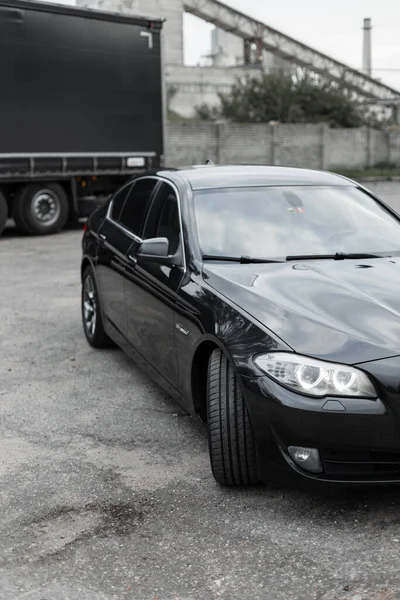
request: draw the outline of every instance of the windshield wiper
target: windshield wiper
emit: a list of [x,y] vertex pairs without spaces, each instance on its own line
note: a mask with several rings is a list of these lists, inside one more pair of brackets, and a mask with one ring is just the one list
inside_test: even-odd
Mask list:
[[211,260],[231,262],[236,262],[241,264],[272,263],[279,263],[284,262],[283,260],[269,259],[259,258],[255,258],[248,256],[243,256],[237,257],[229,256],[207,255],[203,255],[203,260],[206,261]]
[[327,255],[305,255],[287,256],[286,259],[287,261],[306,260],[320,260],[327,259],[338,260],[355,259],[357,260],[390,257],[387,255],[382,255],[367,253],[348,253],[336,252],[338,253]]
[[206,261],[211,260],[229,262],[234,262],[242,264],[256,264],[279,263],[302,260],[342,260],[351,259],[358,260],[380,258],[387,258],[391,256],[390,255],[366,253],[346,253],[338,252],[334,254],[295,255],[280,259],[257,258],[248,256],[243,256],[237,257],[231,256],[203,255],[203,260]]

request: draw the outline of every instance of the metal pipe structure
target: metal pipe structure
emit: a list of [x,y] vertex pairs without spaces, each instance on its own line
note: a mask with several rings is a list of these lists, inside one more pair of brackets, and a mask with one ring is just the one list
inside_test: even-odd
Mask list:
[[280,32],[265,24],[229,7],[218,0],[183,0],[185,10],[190,13],[212,24],[245,40],[258,40],[262,48],[296,65],[306,68],[312,72],[326,76],[335,81],[345,81],[346,85],[364,98],[378,101],[389,97],[400,98],[400,92],[362,72],[348,66]]

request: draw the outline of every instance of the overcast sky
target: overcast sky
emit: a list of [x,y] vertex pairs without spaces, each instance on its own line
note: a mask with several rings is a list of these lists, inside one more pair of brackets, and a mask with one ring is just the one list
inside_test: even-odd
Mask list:
[[[225,3],[317,49],[355,68],[362,68],[362,24],[364,18],[371,18],[373,27],[372,38],[373,75],[400,90],[400,0],[336,0],[332,2],[317,0],[280,0],[276,3],[265,0],[225,0]],[[185,51],[187,63],[196,64],[200,57],[210,51],[209,33],[212,27],[189,15],[185,15]],[[399,69],[385,71],[380,69]]]

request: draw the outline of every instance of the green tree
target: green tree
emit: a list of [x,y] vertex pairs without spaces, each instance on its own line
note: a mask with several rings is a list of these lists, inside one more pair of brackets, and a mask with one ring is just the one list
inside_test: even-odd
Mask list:
[[201,120],[207,121],[211,120],[215,120],[219,118],[221,113],[219,107],[210,106],[205,103],[202,104],[195,107],[196,117]]

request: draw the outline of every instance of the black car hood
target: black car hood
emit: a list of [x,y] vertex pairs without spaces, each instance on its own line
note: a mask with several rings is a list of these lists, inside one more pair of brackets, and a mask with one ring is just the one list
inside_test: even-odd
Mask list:
[[206,263],[203,270],[203,279],[212,287],[265,326],[295,351],[302,354],[352,364],[400,355],[400,259],[383,258],[366,260],[326,260],[250,265]]

